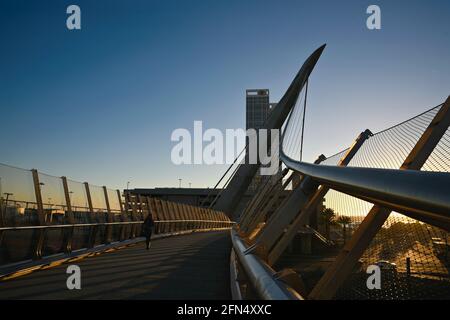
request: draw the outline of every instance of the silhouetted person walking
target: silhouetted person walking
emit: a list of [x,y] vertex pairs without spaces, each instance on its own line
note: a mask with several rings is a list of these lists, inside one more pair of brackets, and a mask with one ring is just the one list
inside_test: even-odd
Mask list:
[[153,232],[154,224],[154,222],[151,214],[149,214],[144,221],[142,229],[142,233],[146,238],[146,249],[148,250],[150,247],[151,236]]

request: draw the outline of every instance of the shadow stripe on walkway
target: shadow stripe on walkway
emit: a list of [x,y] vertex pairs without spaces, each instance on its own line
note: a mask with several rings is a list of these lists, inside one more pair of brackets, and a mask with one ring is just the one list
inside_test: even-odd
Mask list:
[[[150,250],[145,250],[144,244],[140,243],[132,247],[119,250],[71,263],[65,263],[51,269],[38,271],[22,277],[0,283],[0,299],[184,299],[230,299],[229,278],[229,257],[231,245],[228,231],[198,233],[155,240]],[[77,264],[81,269],[81,290],[69,290],[65,284],[69,275],[65,272],[70,264]]]

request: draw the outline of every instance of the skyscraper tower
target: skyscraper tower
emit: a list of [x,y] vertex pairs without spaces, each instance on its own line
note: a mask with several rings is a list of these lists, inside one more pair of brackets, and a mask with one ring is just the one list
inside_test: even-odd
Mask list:
[[[271,109],[271,105],[269,101],[269,89],[247,89],[246,92],[246,129],[254,129],[258,130],[263,128],[265,120],[266,120],[269,114]],[[249,190],[255,192],[259,184],[263,181],[263,177],[257,173],[249,186]]]
[[246,92],[246,129],[254,128],[255,129],[261,129],[264,123],[267,118],[270,111],[269,93],[269,89],[247,89]]

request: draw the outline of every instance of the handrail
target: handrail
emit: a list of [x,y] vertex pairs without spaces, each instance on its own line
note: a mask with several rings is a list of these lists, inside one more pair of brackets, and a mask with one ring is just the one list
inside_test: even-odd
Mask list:
[[[143,221],[126,221],[124,222],[115,222],[97,223],[75,224],[53,225],[42,225],[32,226],[10,227],[0,227],[0,231],[26,230],[52,229],[65,228],[81,227],[96,226],[119,225],[142,224],[145,222]],[[220,224],[222,223],[227,224],[233,224],[236,222],[230,221],[225,221],[203,220],[158,220],[153,223],[169,223],[192,222],[202,222]]]
[[237,255],[239,263],[242,265],[248,280],[260,299],[269,300],[304,300],[298,293],[283,282],[277,279],[275,271],[267,264],[256,255],[250,253],[246,253],[247,247],[239,236],[236,231],[232,229],[231,232],[231,237],[235,254]]
[[375,203],[415,218],[420,217],[439,225],[448,227],[450,223],[450,173],[410,170],[378,169],[370,168],[342,167],[310,164],[291,159],[281,151],[280,156],[285,165],[295,171],[311,177],[315,180],[334,189],[361,199]]

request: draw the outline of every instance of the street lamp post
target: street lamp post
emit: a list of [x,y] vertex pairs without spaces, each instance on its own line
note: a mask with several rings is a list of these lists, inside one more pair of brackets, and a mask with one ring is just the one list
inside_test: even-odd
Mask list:
[[13,196],[13,193],[11,193],[5,192],[4,195],[6,196],[5,201],[4,210],[1,211],[1,219],[2,227],[5,223],[5,222],[4,218],[6,214],[8,200],[9,198],[9,196]]

